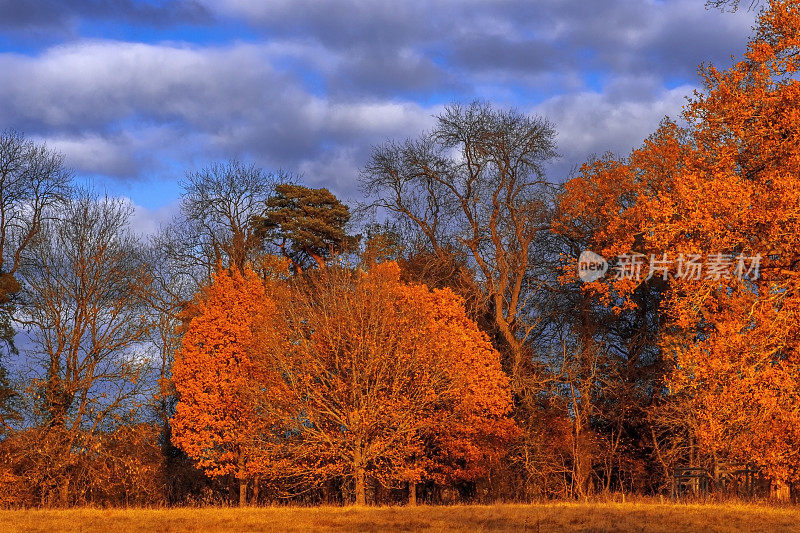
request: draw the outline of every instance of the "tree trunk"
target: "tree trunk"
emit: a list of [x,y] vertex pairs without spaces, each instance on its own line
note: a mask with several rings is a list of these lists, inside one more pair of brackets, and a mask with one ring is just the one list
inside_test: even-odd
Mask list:
[[63,507],[67,507],[69,503],[69,489],[70,481],[68,477],[65,477],[61,484],[59,488],[59,495],[60,505]]
[[771,498],[777,501],[785,502],[790,500],[790,485],[785,482],[781,481],[773,481],[771,488]]
[[254,481],[252,493],[251,502],[254,505],[258,505],[259,489],[260,481],[258,477],[254,477]]
[[326,268],[326,264],[324,258],[318,254],[309,251],[308,253],[312,258],[315,262],[320,270],[322,270]]
[[416,482],[408,482],[408,506],[417,506],[417,498],[416,489],[417,485]]
[[355,469],[355,501],[356,505],[362,506],[366,505],[365,475],[364,467],[358,465]]
[[239,506],[245,506],[247,503],[247,487],[248,481],[244,474],[245,459],[244,454],[241,450],[239,453],[238,467],[239,489]]
[[242,477],[239,481],[239,506],[245,506],[247,503],[246,495],[247,497],[247,480]]

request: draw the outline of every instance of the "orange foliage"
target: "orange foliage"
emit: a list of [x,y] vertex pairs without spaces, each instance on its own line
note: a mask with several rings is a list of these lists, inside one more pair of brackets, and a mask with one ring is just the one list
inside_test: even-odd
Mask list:
[[253,397],[259,392],[263,379],[252,359],[253,325],[263,316],[275,313],[275,305],[266,297],[264,283],[250,270],[246,268],[243,274],[238,271],[219,270],[197,297],[178,353],[173,366],[173,379],[179,398],[172,424],[174,443],[182,448],[212,477],[234,473],[239,479],[245,479],[260,468],[260,454],[252,453],[254,443],[265,421],[253,411]]
[[[795,0],[772,0],[759,20],[756,36],[751,40],[744,58],[725,71],[711,66],[703,69],[704,92],[696,94],[684,113],[691,126],[685,131],[668,122],[641,148],[622,161],[605,160],[585,167],[583,176],[567,185],[562,204],[562,232],[577,235],[584,225],[593,228],[589,245],[607,256],[634,251],[644,253],[699,254],[762,255],[761,277],[755,280],[723,279],[671,279],[664,311],[669,321],[661,338],[665,354],[675,359],[676,367],[668,383],[672,393],[689,394],[700,425],[698,438],[715,454],[763,467],[766,473],[779,480],[800,480],[800,270],[800,125],[800,82],[797,78],[800,40],[800,4]],[[626,282],[595,282],[592,288],[604,295],[617,288],[623,297],[636,283]]]
[[509,392],[509,380],[501,368],[499,356],[487,337],[465,313],[463,299],[448,289],[430,291],[425,286],[400,284],[398,301],[410,307],[414,305],[423,306],[419,311],[428,323],[420,322],[415,327],[426,328],[425,336],[432,341],[431,350],[445,354],[445,370],[457,395],[445,413],[438,412],[427,434],[428,455],[425,474],[441,482],[472,480],[488,474],[488,468],[497,462],[505,452],[505,445],[519,434],[518,428],[509,417],[512,408]]
[[212,476],[234,473],[241,479],[260,474],[264,477],[313,485],[340,475],[353,479],[358,502],[365,501],[365,479],[370,476],[388,486],[429,478],[462,480],[480,477],[499,459],[508,441],[516,435],[516,426],[508,417],[512,408],[508,381],[500,366],[500,355],[474,323],[466,317],[463,300],[451,292],[400,282],[400,268],[394,262],[375,265],[367,272],[332,267],[290,280],[279,267],[264,268],[265,281],[250,273],[220,271],[198,297],[172,373],[180,398],[173,422],[174,440]]
[[751,42],[743,60],[724,72],[711,67],[704,71],[705,94],[697,96],[686,111],[692,125],[693,147],[672,193],[672,205],[683,208],[672,214],[673,225],[665,232],[672,241],[711,255],[716,252],[763,256],[761,279],[746,283],[735,279],[685,283],[675,289],[670,311],[676,325],[693,333],[687,344],[687,335],[667,340],[668,349],[677,349],[678,368],[671,383],[673,390],[691,390],[702,423],[700,437],[710,448],[744,462],[755,462],[778,480],[800,480],[800,371],[797,263],[800,258],[800,143],[800,82],[793,78],[799,62],[796,55],[800,26],[800,5],[795,1],[773,1],[760,19],[757,36]]
[[297,284],[284,307],[291,342],[287,351],[265,349],[261,352],[272,357],[271,365],[284,379],[287,411],[284,418],[294,438],[287,444],[295,461],[295,474],[312,480],[343,474],[354,481],[357,502],[364,503],[365,477],[370,476],[389,486],[405,481],[415,482],[425,478],[445,476],[470,480],[485,472],[486,465],[499,456],[507,439],[514,435],[515,425],[507,418],[511,409],[509,383],[500,366],[500,356],[477,326],[465,316],[463,300],[448,290],[434,290],[400,281],[400,268],[394,262],[374,265],[368,272],[331,269],[311,274],[307,281]]
[[[125,425],[110,432],[82,433],[76,435],[61,428],[33,429],[17,432],[0,442],[0,506],[94,505],[152,505],[162,500],[166,483],[162,451],[158,444],[159,428],[149,424]],[[63,453],[64,447],[72,447],[69,454]]]

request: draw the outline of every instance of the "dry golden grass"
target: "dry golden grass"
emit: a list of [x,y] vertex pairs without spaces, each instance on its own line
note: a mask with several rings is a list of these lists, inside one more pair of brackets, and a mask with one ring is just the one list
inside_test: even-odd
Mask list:
[[247,508],[105,509],[39,510],[0,511],[0,526],[2,533],[13,531],[104,531],[115,533],[154,531],[166,532],[189,531],[197,532],[220,531],[494,531],[564,532],[568,531],[601,532],[621,531],[648,532],[702,531],[723,532],[733,531],[764,532],[800,531],[800,508],[733,504],[721,505],[697,505],[634,503],[554,503],[528,505],[384,507],[365,508],[347,507],[343,508],[329,507],[305,508],[289,507]]

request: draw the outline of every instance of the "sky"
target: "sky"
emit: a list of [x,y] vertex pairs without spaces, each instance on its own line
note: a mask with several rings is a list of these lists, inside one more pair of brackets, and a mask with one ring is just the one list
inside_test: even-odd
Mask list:
[[134,227],[145,234],[175,213],[183,174],[215,160],[234,158],[298,174],[307,186],[326,187],[349,203],[359,199],[357,172],[366,163],[372,146],[388,140],[414,137],[434,125],[434,117],[447,103],[483,100],[549,119],[557,127],[560,158],[547,169],[551,180],[561,181],[590,156],[612,151],[622,155],[642,142],[664,116],[678,117],[686,100],[698,86],[697,66],[704,62],[724,66],[743,51],[756,14],[743,8],[735,13],[705,9],[703,0],[199,0],[148,1],[124,0],[0,0],[0,129],[12,128],[61,152],[79,180],[111,195],[128,197],[135,207]]

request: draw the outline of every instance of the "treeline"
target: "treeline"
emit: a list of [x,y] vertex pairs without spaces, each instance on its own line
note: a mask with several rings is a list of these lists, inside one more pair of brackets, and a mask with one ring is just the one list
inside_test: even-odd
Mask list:
[[[359,178],[365,200],[350,209],[327,190],[304,187],[294,177],[231,160],[186,173],[177,218],[146,238],[131,233],[129,204],[75,188],[61,156],[10,131],[0,136],[0,293],[5,366],[0,389],[0,498],[7,505],[254,503],[280,502],[327,503],[449,502],[591,497],[603,493],[668,494],[682,487],[676,469],[705,469],[711,486],[732,488],[725,472],[747,470],[787,494],[800,475],[800,292],[798,286],[800,195],[798,44],[800,9],[795,1],[773,1],[763,13],[744,58],[726,70],[703,69],[704,90],[686,105],[685,125],[669,120],[627,157],[602,156],[585,163],[577,176],[561,185],[544,173],[556,153],[555,127],[543,119],[481,103],[447,106],[433,130],[413,139],[377,145]],[[578,277],[577,258],[587,249],[610,259],[606,276]]]

